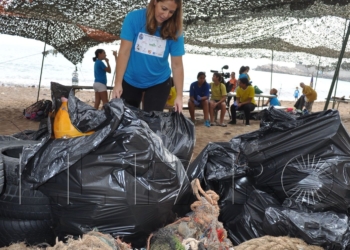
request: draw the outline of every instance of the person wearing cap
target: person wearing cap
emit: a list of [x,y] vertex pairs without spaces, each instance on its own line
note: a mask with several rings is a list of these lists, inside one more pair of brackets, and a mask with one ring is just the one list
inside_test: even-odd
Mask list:
[[230,108],[232,120],[228,123],[231,124],[236,124],[236,111],[243,111],[245,116],[246,122],[246,126],[250,125],[249,119],[250,115],[250,112],[254,110],[256,106],[256,103],[254,98],[255,94],[254,88],[250,85],[247,77],[243,77],[239,79],[239,87],[237,87],[236,92],[236,96],[237,98],[236,103],[232,104]]
[[315,100],[317,100],[317,92],[311,87],[306,85],[302,82],[301,81],[300,86],[303,90],[303,92],[302,92],[304,96],[305,102],[305,109],[310,113],[312,111],[312,107]]
[[193,82],[190,86],[190,98],[188,102],[189,111],[193,124],[195,121],[195,107],[199,107],[203,109],[204,120],[205,120],[204,124],[206,127],[210,127],[209,114],[209,85],[206,81],[206,76],[204,72],[199,72],[197,75],[197,81]]

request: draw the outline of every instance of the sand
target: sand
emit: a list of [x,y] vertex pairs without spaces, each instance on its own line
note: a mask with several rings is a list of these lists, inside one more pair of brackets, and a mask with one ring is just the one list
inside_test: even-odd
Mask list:
[[[25,130],[37,130],[40,122],[30,121],[23,117],[23,109],[36,102],[38,91],[38,89],[33,87],[8,87],[0,86],[0,135],[10,135]],[[201,110],[196,110],[196,122],[195,126],[196,130],[196,143],[193,154],[192,160],[194,160],[203,149],[209,142],[226,142],[238,135],[248,133],[259,129],[259,125],[260,121],[256,120],[251,120],[251,126],[245,126],[241,120],[237,120],[237,125],[229,125],[226,127],[220,127],[216,126],[208,128],[204,126],[203,114]],[[346,103],[341,103],[339,106],[339,110],[342,121],[348,132],[350,130],[350,105]],[[80,91],[75,94],[78,98],[92,106],[94,105],[94,92],[90,91]],[[50,89],[46,88],[41,88],[39,99],[47,99],[51,100],[51,96]],[[313,106],[313,112],[322,111],[324,108],[325,102],[315,102]],[[294,103],[293,101],[281,101],[282,106],[289,107],[293,107]],[[186,117],[190,117],[188,111],[183,112]],[[226,113],[225,121],[226,123],[230,120]],[[329,108],[332,108],[332,103],[330,103]],[[350,93],[344,93],[347,97]],[[184,97],[185,102],[188,97]]]

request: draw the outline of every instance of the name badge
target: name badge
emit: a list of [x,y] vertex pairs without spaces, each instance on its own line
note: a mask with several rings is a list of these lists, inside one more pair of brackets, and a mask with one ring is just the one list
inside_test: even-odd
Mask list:
[[139,33],[135,46],[135,51],[141,53],[146,54],[151,56],[162,57],[164,56],[164,54],[166,46],[166,40],[163,39],[159,37],[140,32]]

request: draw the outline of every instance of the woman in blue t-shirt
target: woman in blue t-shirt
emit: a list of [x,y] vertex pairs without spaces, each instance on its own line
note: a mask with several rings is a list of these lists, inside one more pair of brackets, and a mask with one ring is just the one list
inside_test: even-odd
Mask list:
[[[95,57],[93,57],[93,61],[95,62],[94,67],[94,78],[95,78],[93,87],[95,91],[95,103],[94,108],[98,110],[101,100],[103,104],[103,105],[108,102],[107,89],[107,79],[106,72],[111,73],[111,68],[109,64],[109,60],[106,56],[105,50],[101,49],[97,49],[95,52]],[[117,52],[113,50],[113,54],[116,58],[117,56]],[[104,59],[107,64],[107,66],[102,62]]]
[[[144,105],[143,109],[148,112],[151,111],[163,111],[166,102],[171,88],[170,76],[172,72],[177,95],[174,104],[176,111],[181,112],[182,108],[183,83],[184,79],[182,56],[184,55],[184,38],[182,32],[182,0],[151,0],[146,9],[135,10],[127,14],[124,20],[120,36],[121,42],[116,70],[115,86],[113,90],[113,97],[122,98],[130,105],[135,107],[139,107],[142,97],[144,91]],[[170,70],[168,59],[170,53],[171,59],[171,68]]]

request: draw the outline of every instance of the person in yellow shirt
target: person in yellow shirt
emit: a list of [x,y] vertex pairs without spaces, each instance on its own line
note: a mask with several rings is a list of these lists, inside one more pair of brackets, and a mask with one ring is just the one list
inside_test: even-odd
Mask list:
[[[214,73],[212,79],[213,82],[210,84],[211,90],[211,97],[209,105],[209,109],[211,126],[215,126],[216,125],[224,127],[228,126],[223,122],[226,111],[226,99],[227,95],[226,88],[225,84],[222,84],[223,80],[220,74],[218,73]],[[217,125],[214,121],[214,111],[217,110],[221,110],[220,115],[220,123],[218,124]]]
[[300,86],[303,90],[303,92],[302,92],[304,96],[305,102],[305,109],[310,113],[312,111],[312,107],[315,100],[317,100],[317,92],[309,86],[305,85],[302,81],[300,84]]
[[238,80],[239,84],[239,87],[237,87],[236,92],[236,96],[237,100],[230,108],[232,120],[228,123],[231,124],[236,124],[236,110],[243,111],[245,116],[246,122],[246,126],[250,125],[249,119],[250,115],[250,112],[254,110],[256,106],[256,103],[254,98],[255,94],[255,90],[254,89],[249,83],[248,78],[245,77]]
[[166,107],[174,107],[174,105],[177,93],[176,94],[176,90],[173,82],[172,76],[170,79],[172,86],[170,90],[170,92],[166,103]]

